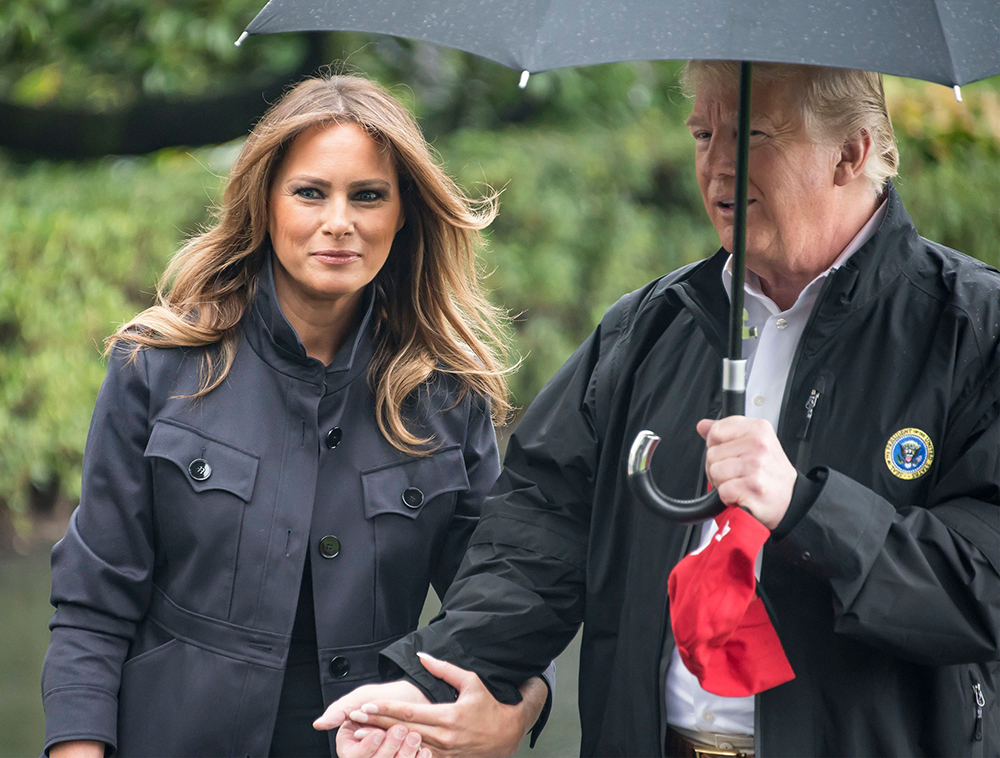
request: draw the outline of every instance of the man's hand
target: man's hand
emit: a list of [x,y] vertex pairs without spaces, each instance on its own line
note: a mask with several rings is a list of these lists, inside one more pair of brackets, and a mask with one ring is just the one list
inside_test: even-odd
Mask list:
[[789,507],[797,473],[785,454],[770,422],[736,415],[718,420],[703,420],[698,423],[697,431],[707,442],[706,472],[710,481],[724,503],[745,508],[759,521],[773,531],[777,527]]
[[347,714],[351,711],[359,709],[362,705],[378,699],[400,701],[411,703],[429,704],[428,698],[411,682],[400,680],[391,682],[361,686],[331,704],[320,718],[313,723],[313,727],[318,730],[328,730],[339,727],[347,720]]
[[425,748],[421,749],[421,735],[416,732],[408,732],[405,727],[397,726],[388,730],[376,729],[365,727],[362,731],[357,723],[345,721],[337,734],[336,748],[339,758],[432,758],[431,750]]
[[105,746],[103,742],[87,740],[76,740],[58,743],[52,746],[49,751],[50,758],[104,758],[105,752]]
[[[535,723],[547,698],[547,685],[538,678],[531,679],[521,687],[522,703],[512,706],[500,703],[493,697],[476,674],[425,654],[418,654],[424,667],[434,676],[450,684],[458,690],[459,695],[456,703],[429,705],[412,704],[380,698],[366,701],[358,710],[349,712],[350,721],[385,730],[399,724],[422,735],[424,745],[431,749],[435,758],[448,758],[459,756],[470,758],[499,758],[512,755],[517,750],[522,738]],[[362,727],[355,735],[358,739],[366,739],[371,735]]]

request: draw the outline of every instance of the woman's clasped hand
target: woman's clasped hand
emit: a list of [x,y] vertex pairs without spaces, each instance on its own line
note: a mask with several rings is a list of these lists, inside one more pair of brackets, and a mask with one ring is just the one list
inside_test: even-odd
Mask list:
[[[402,681],[363,687],[331,705],[314,726],[323,729],[338,727],[337,750],[340,758],[370,758],[397,755],[401,758],[409,758],[409,754],[383,752],[387,741],[400,735],[415,734],[435,758],[502,758],[515,753],[521,740],[537,719],[548,695],[547,685],[538,678],[529,679],[521,688],[522,703],[516,706],[502,704],[492,696],[475,673],[420,652],[421,663],[432,675],[450,684],[459,693],[455,703],[431,704],[414,685]],[[378,738],[387,734],[386,743]]]

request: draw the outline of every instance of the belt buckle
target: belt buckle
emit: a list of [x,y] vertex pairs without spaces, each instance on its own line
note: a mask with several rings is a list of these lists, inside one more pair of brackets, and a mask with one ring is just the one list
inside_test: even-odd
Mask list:
[[708,747],[693,746],[694,758],[751,758],[753,754],[748,754],[738,750],[732,749],[727,749]]

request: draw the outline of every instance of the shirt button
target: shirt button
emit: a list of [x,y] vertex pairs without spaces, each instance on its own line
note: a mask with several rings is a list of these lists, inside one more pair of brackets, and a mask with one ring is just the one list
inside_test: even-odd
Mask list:
[[715,718],[714,713],[710,711],[708,711],[703,714],[703,720],[707,723],[713,723]]
[[336,656],[330,661],[329,668],[331,675],[335,678],[342,678],[348,674],[350,670],[350,664],[348,659],[343,656]]
[[803,561],[807,561],[811,560],[811,554],[809,550],[805,551],[801,554],[801,558]]
[[410,508],[413,509],[419,508],[424,502],[424,496],[421,490],[414,487],[409,487],[402,494],[402,500],[405,505]]
[[193,480],[200,481],[206,480],[211,476],[212,470],[210,464],[205,460],[201,458],[192,460],[188,467],[188,471]]
[[764,405],[766,401],[764,397],[760,395],[754,397],[753,402],[755,406],[759,407]]
[[781,330],[785,330],[788,325],[787,321],[783,318],[780,318],[775,321],[775,325],[776,329]]
[[341,544],[338,538],[333,535],[326,535],[319,542],[319,551],[322,557],[328,559],[335,558],[339,553],[341,548]]
[[333,449],[337,447],[341,441],[343,436],[342,430],[338,427],[334,427],[329,430],[326,436],[326,445],[329,449]]

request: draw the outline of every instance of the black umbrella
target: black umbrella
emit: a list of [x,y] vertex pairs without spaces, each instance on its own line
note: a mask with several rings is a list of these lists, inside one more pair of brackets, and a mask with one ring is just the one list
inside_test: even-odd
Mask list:
[[[956,87],[1000,72],[1000,4],[995,0],[829,0],[807,3],[796,0],[704,0],[697,2],[670,0],[366,0],[270,0],[235,44],[239,45],[248,35],[280,32],[334,30],[388,34],[434,43],[471,52],[522,72],[521,87],[530,73],[562,67],[634,60],[691,59],[740,60],[741,64],[737,148],[733,267],[727,358],[723,362],[723,417],[744,413],[745,363],[742,359],[743,306],[751,61],[820,65],[874,71],[930,81]],[[659,438],[650,431],[639,433],[628,457],[629,482],[636,496],[656,511],[689,524],[713,517],[724,508],[716,492],[691,500],[672,499],[658,490],[648,468]]]

